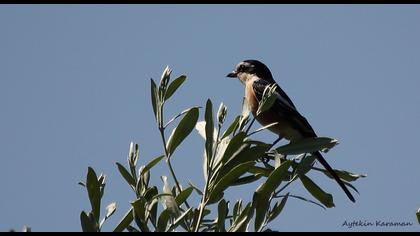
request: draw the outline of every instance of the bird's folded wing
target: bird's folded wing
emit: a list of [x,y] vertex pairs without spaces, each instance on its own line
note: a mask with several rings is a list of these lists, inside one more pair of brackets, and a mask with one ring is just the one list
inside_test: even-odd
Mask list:
[[[281,117],[288,120],[291,125],[296,129],[305,137],[317,137],[313,129],[307,120],[297,110],[293,103],[284,91],[277,84],[275,92],[277,98],[272,107],[271,106],[272,111],[277,113]],[[265,88],[270,85],[267,81],[262,80],[258,80],[253,82],[253,89],[257,99],[261,102]]]

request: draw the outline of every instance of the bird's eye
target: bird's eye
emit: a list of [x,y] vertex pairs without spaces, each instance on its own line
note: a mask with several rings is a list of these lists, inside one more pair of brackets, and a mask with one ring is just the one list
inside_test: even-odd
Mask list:
[[238,71],[242,71],[241,72],[245,71],[245,65],[242,64],[238,67]]

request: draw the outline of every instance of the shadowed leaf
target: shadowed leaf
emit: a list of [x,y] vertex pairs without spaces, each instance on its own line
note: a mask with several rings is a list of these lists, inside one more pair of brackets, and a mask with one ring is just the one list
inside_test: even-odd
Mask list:
[[165,96],[165,101],[169,99],[182,84],[187,78],[185,75],[182,75],[180,76],[171,82],[166,91]]
[[304,186],[308,191],[313,196],[325,206],[328,208],[331,208],[335,206],[333,202],[333,196],[330,194],[325,192],[309,178],[305,175],[300,175],[299,177]]

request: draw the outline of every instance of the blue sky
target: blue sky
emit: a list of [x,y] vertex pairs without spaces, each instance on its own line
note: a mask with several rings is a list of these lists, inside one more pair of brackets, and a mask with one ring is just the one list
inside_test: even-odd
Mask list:
[[[88,165],[108,175],[104,204],[117,201],[118,210],[103,229],[110,230],[126,211],[134,197],[116,169],[115,162],[126,163],[129,141],[140,143],[140,162],[144,163],[162,153],[159,134],[154,123],[150,101],[150,78],[158,79],[166,64],[173,68],[173,76],[187,74],[188,80],[167,105],[168,116],[191,106],[204,106],[206,99],[211,98],[216,108],[222,100],[228,107],[228,122],[239,112],[243,89],[240,82],[224,78],[240,60],[259,59],[269,66],[276,80],[288,94],[302,114],[306,116],[318,134],[338,139],[341,143],[324,156],[335,167],[369,175],[355,183],[360,193],[355,204],[350,202],[334,182],[319,175],[311,175],[325,190],[333,194],[336,207],[325,211],[318,207],[291,199],[280,217],[271,225],[274,230],[289,231],[420,231],[414,214],[420,206],[418,183],[420,161],[416,152],[419,140],[420,100],[418,93],[420,86],[420,7],[416,5],[21,5],[0,5],[0,157],[2,161],[0,168],[0,232],[28,224],[35,231],[80,231],[79,211],[89,209],[87,194],[77,183],[85,178]],[[185,186],[190,179],[198,185],[203,186],[201,162],[204,143],[197,133],[193,132],[173,157],[174,168]],[[412,227],[358,227],[350,229],[342,226],[343,222],[352,220],[412,222]],[[227,192],[227,198],[249,200],[255,188],[235,187]],[[169,175],[163,161],[153,173],[152,182],[161,186],[160,175]],[[291,192],[310,197],[298,183],[290,187]],[[268,142],[276,137],[266,131],[257,137]]]

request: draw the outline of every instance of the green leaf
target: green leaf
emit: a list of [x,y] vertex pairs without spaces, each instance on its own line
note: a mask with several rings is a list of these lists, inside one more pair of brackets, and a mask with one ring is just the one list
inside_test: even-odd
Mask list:
[[299,175],[303,175],[305,174],[312,168],[313,164],[314,163],[316,159],[315,155],[310,155],[308,156],[304,156],[304,157],[300,162],[297,167],[295,171],[297,172],[295,173]]
[[230,158],[239,148],[243,143],[245,136],[246,138],[246,133],[244,132],[240,132],[234,136],[230,141],[221,159],[222,163],[226,163]]
[[148,205],[148,209],[150,217],[150,219],[153,224],[156,224],[157,218],[157,210],[158,204],[157,206],[158,201],[159,200],[154,198],[158,195],[158,190],[156,186],[154,186],[152,187],[147,189],[144,194],[144,198],[146,199]]
[[188,198],[191,194],[193,190],[193,186],[192,188],[191,186],[181,191],[175,198],[175,200],[178,206],[182,206],[180,205],[183,204]]
[[131,207],[125,215],[114,229],[113,232],[121,232],[130,225],[133,220],[133,208]]
[[289,193],[287,193],[282,199],[279,204],[277,203],[273,206],[272,210],[269,215],[268,220],[268,222],[270,222],[276,218],[281,212],[283,209],[286,203],[289,196]]
[[130,204],[132,205],[134,210],[133,213],[133,217],[136,223],[142,232],[150,232],[150,230],[147,225],[147,217],[148,211],[147,213],[147,208],[146,204],[147,204],[146,200],[144,198],[140,198]]
[[416,214],[419,225],[420,223],[420,210],[419,208]]
[[242,199],[238,199],[233,208],[233,221],[236,221],[237,217],[239,217],[240,213],[241,215],[242,209]]
[[294,155],[304,153],[310,153],[318,151],[323,151],[325,152],[333,147],[338,144],[337,140],[326,137],[315,137],[313,138],[306,138],[280,147],[276,149],[277,152],[282,154],[285,155]]
[[211,159],[213,155],[213,143],[214,133],[213,135],[214,128],[213,111],[213,107],[212,103],[210,99],[208,99],[206,103],[205,116],[205,133],[206,135],[205,148],[207,156],[207,160],[210,164]]
[[[357,179],[367,177],[367,175],[365,174],[357,174],[349,172],[344,170],[340,170],[334,169],[334,170],[339,177],[344,180],[350,182],[357,180]],[[316,168],[312,168],[314,169],[322,172],[328,177],[332,179],[334,179],[330,173],[324,169]]]
[[172,155],[175,150],[180,143],[190,134],[197,122],[199,114],[199,112],[198,108],[192,108],[192,109],[188,111],[178,125],[172,132],[168,140],[167,147],[169,157],[171,155]]
[[225,131],[222,135],[222,136],[221,140],[222,139],[228,136],[237,128],[240,118],[240,116],[236,116],[236,117],[233,121]]
[[165,95],[165,99],[163,100],[167,101],[174,93],[182,84],[187,78],[185,75],[181,75],[170,83],[167,89]]
[[259,103],[258,109],[256,113],[257,117],[260,113],[264,112],[269,109],[273,105],[277,98],[277,94],[275,93],[275,89],[277,85],[275,83],[269,86],[268,86],[264,89],[263,96],[260,102]]
[[148,163],[141,172],[140,175],[143,176],[144,174],[145,173],[151,169],[165,157],[166,156],[162,155],[160,156],[155,158]]
[[235,181],[232,185],[233,186],[241,185],[251,183],[261,178],[263,176],[259,174],[255,174],[257,175],[250,175],[243,177],[240,178]]
[[228,204],[223,198],[220,202],[219,200],[218,208],[217,225],[218,232],[224,232],[226,231],[225,226],[225,220],[228,213]]
[[313,196],[325,206],[328,208],[331,208],[335,206],[333,202],[333,196],[330,194],[325,192],[308,177],[305,175],[304,175],[299,176],[299,177],[304,186],[308,191]]
[[180,211],[178,206],[174,198],[170,189],[168,181],[166,176],[161,176],[164,186],[163,187],[163,194],[159,194],[156,196],[162,195],[162,200],[167,209],[169,209],[174,216],[177,217],[180,215]]
[[157,88],[155,83],[153,79],[151,79],[151,96],[152,106],[154,114],[156,120],[158,120],[157,117],[157,112],[158,108],[157,104],[159,103],[158,101],[157,92],[158,94],[157,89]]
[[249,108],[248,103],[245,97],[243,97],[242,103],[242,107],[241,116],[239,122],[239,130],[243,130],[248,122],[249,120],[249,116],[250,112]]
[[245,232],[247,228],[247,226],[252,217],[254,213],[254,209],[251,204],[252,203],[248,203],[245,207],[241,212],[240,214],[233,223],[230,229],[229,228],[229,232]]
[[122,176],[130,186],[134,189],[136,186],[136,182],[135,180],[124,166],[118,162],[116,162],[116,164],[120,173]]
[[[184,110],[169,120],[164,126],[165,129],[168,126],[178,118],[191,110],[191,109],[196,108],[198,109],[202,107],[199,106],[194,106],[196,107],[191,107],[187,109]],[[198,121],[197,125],[199,123]],[[203,138],[205,138],[204,135]]]
[[254,174],[258,174],[262,175],[266,177],[268,177],[273,170],[272,169],[256,166],[251,167],[248,171],[250,173]]
[[217,114],[218,125],[220,126],[224,123],[227,113],[227,107],[222,103],[224,102],[222,102],[219,107]]
[[184,222],[185,218],[190,212],[192,209],[191,207],[188,209],[177,218],[174,222],[174,223],[171,224],[168,230],[169,231],[171,231],[175,229],[178,225]]
[[288,175],[288,170],[292,162],[288,160],[284,162],[277,168],[273,170],[264,183],[259,186],[254,194],[253,199],[253,206],[256,210],[255,223],[255,231],[257,232],[261,230],[266,216],[267,211],[269,207],[269,200],[272,194],[281,183],[284,178]]
[[295,195],[291,195],[290,193],[289,197],[298,199],[304,201],[311,203],[320,207],[325,210],[327,209],[322,205],[316,202],[305,198],[300,196]]
[[100,210],[101,195],[100,190],[100,184],[98,180],[97,176],[93,168],[89,167],[88,170],[87,178],[86,182],[86,186],[88,193],[89,198],[91,205],[93,214],[97,224],[99,224]]
[[161,213],[158,219],[157,230],[157,232],[165,232],[167,227],[167,225],[171,215],[171,213],[169,209],[164,209]]
[[197,193],[198,194],[201,196],[203,195],[203,192],[191,182],[189,180],[189,184]]
[[158,90],[159,96],[163,104],[164,102],[164,100],[167,89],[167,86],[170,79],[170,75],[172,71],[169,67],[170,66],[166,66],[166,67],[163,72],[161,76],[160,82]]
[[229,160],[223,159],[225,162],[220,171],[222,176],[233,168],[241,163],[247,162],[250,161],[254,161],[260,158],[264,154],[267,149],[267,147],[262,146],[258,146],[248,147],[250,146],[246,144],[244,145],[243,145],[239,148],[237,150],[232,156]]
[[83,232],[98,232],[99,230],[99,226],[97,222],[94,218],[94,216],[91,211],[88,216],[86,213],[87,212],[82,211],[80,215],[80,219]]
[[247,136],[250,136],[254,134],[264,130],[267,129],[268,129],[278,124],[278,122],[274,122],[274,123],[269,124],[260,128],[259,128],[256,130],[248,134]]
[[212,189],[209,194],[209,204],[216,203],[213,201],[217,199],[215,198],[226,189],[242,175],[246,172],[247,172],[249,168],[255,164],[252,160],[251,162],[246,162],[239,165],[234,168],[220,179],[215,185]]

